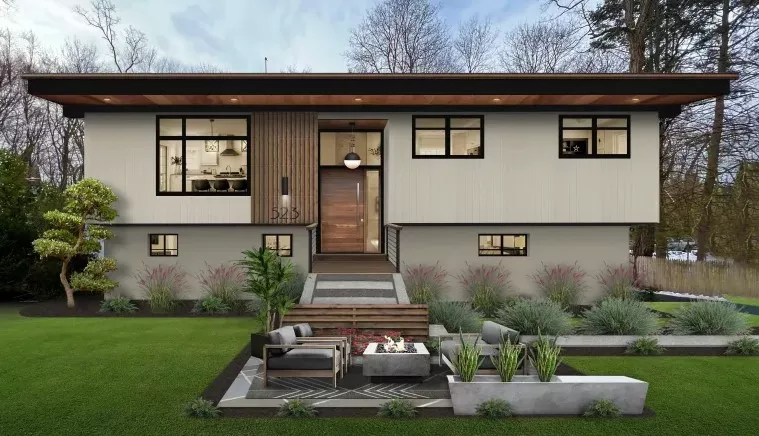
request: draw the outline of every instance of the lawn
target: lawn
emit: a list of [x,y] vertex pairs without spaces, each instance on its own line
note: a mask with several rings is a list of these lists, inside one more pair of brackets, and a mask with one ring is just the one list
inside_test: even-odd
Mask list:
[[184,418],[181,412],[183,404],[197,395],[245,344],[254,321],[240,318],[183,318],[32,319],[19,317],[11,308],[0,308],[0,402],[0,434],[131,435],[173,434],[280,435],[412,434],[417,435],[553,434],[620,435],[647,434],[752,434],[759,425],[759,415],[753,413],[759,400],[759,358],[723,357],[572,357],[565,360],[586,373],[623,374],[651,382],[648,405],[656,411],[656,417],[594,421],[578,418],[549,419],[541,418],[524,418],[496,422],[466,418],[420,419],[413,422],[367,419],[330,419],[300,420],[231,418],[207,421]]
[[[680,307],[685,304],[692,304],[689,302],[646,302],[645,304],[649,307],[658,311],[668,313],[674,313]],[[759,327],[759,315],[744,314],[746,321],[746,325],[750,327]]]

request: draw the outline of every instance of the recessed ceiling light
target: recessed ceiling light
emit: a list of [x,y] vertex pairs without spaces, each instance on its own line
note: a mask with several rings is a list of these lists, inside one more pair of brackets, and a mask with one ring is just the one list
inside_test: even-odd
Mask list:
[[638,102],[641,100],[638,98],[632,98],[631,101],[634,102]]
[[496,103],[500,103],[502,101],[501,98],[496,98],[498,97],[492,99],[492,101]]
[[353,101],[358,102],[362,102],[362,98],[358,97],[357,97],[353,99],[355,100]]
[[233,103],[235,103],[239,101],[238,98],[234,97],[230,98],[230,101]]
[[103,101],[107,103],[110,103],[111,102],[111,98],[106,97],[102,99],[104,100]]

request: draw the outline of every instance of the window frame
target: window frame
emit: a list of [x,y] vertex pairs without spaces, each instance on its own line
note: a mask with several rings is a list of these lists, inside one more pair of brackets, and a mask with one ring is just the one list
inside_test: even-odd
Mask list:
[[[272,251],[275,251],[279,257],[293,257],[294,249],[293,250],[294,245],[294,241],[293,234],[289,233],[266,233],[262,235],[262,247],[267,248],[266,241],[267,236],[272,236],[276,237],[276,243],[277,249]],[[290,255],[281,255],[280,252],[283,248],[280,248],[280,236],[288,236],[290,239],[290,249],[289,247]]]
[[[477,249],[479,257],[529,257],[529,234],[525,233],[479,233],[477,237]],[[516,237],[520,236],[524,236],[525,242],[524,254],[504,254],[503,239],[504,236],[512,236]],[[480,245],[480,238],[484,236],[494,237],[497,236],[501,238],[500,254],[483,254]]]
[[[252,191],[251,178],[252,167],[251,162],[251,116],[243,114],[238,115],[222,114],[198,114],[186,115],[179,114],[175,115],[156,115],[155,124],[156,141],[155,146],[155,187],[157,196],[251,196]],[[186,157],[187,141],[221,140],[222,139],[245,140],[247,144],[246,151],[246,162],[247,166],[246,177],[248,188],[248,192],[197,192],[187,191]],[[160,191],[160,147],[161,141],[181,141],[183,162],[181,175],[182,179],[182,191]],[[187,136],[186,129],[187,119],[244,119],[246,123],[246,136]],[[160,135],[160,123],[162,119],[181,119],[181,136]]]
[[[485,131],[485,124],[484,115],[426,115],[412,115],[412,159],[484,159]],[[451,130],[480,130],[480,146],[478,155],[451,155]],[[437,131],[442,130],[445,132],[444,151],[444,155],[425,155],[417,154],[416,147],[416,136],[417,130]],[[480,123],[480,128],[451,128],[451,119],[479,119]],[[445,119],[443,128],[422,127],[416,128],[416,119],[437,119]]]
[[[177,233],[148,233],[148,251],[149,257],[178,257],[179,249],[179,239]],[[154,254],[152,247],[152,236],[162,237],[164,238],[163,247],[163,254]],[[176,249],[166,249],[166,243],[165,236],[176,236]],[[169,254],[169,250],[173,250],[176,251],[176,254]]]
[[[596,114],[591,115],[585,114],[564,114],[559,115],[558,128],[559,133],[558,138],[558,157],[561,159],[629,159],[631,156],[631,118],[629,114],[622,115],[618,114],[611,115],[607,114],[600,115]],[[562,154],[562,147],[563,133],[566,130],[591,130],[590,149],[592,153],[584,155],[568,155]],[[604,131],[625,131],[627,135],[627,150],[625,154],[596,154],[597,142],[599,130]],[[563,119],[579,119],[581,118],[591,119],[591,127],[587,128],[563,128]],[[598,127],[597,124],[598,119],[625,119],[627,122],[627,127]]]

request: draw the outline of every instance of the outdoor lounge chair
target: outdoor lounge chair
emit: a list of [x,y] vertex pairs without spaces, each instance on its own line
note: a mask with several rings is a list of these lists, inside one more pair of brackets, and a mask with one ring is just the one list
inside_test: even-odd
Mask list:
[[292,325],[299,343],[336,343],[341,351],[341,355],[343,359],[343,371],[347,373],[351,359],[351,343],[350,338],[341,336],[314,336],[313,330],[308,323],[303,323],[294,325]]
[[[491,321],[484,321],[482,328],[476,343],[481,349],[480,354],[482,361],[478,372],[483,373],[495,373],[496,370],[490,357],[498,355],[498,351],[501,341],[507,339],[513,344],[518,342],[520,334],[515,330],[506,327]],[[455,366],[452,363],[461,344],[461,340],[458,335],[452,335],[453,339],[443,340],[440,345],[440,353],[443,363],[456,374]],[[464,337],[465,341],[474,341],[474,338],[469,335]]]

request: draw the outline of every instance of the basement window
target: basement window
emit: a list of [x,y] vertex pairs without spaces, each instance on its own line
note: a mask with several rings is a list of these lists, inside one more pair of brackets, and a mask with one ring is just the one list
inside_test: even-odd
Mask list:
[[559,158],[630,158],[630,117],[626,115],[602,115],[598,116],[574,115],[561,115],[559,119]]
[[149,234],[149,252],[150,256],[178,256],[178,234]]
[[479,242],[478,252],[479,256],[527,256],[527,234],[481,234],[478,236]]
[[292,234],[263,234],[263,246],[276,252],[281,257],[292,257]]

